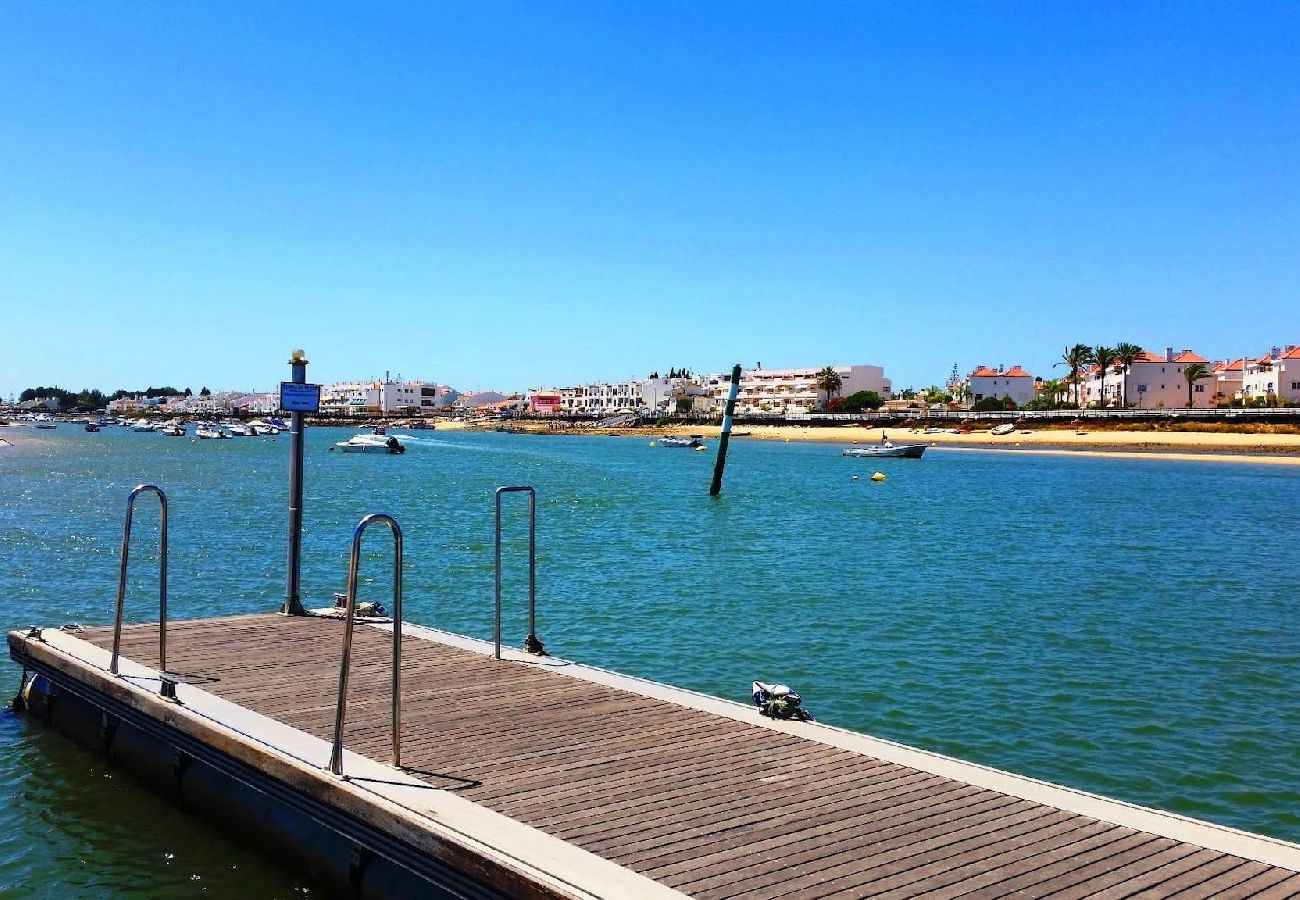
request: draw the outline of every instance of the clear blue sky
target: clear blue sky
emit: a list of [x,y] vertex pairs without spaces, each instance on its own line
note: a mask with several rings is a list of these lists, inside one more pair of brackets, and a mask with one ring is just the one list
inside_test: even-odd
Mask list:
[[399,374],[500,390],[646,375],[652,369],[868,362],[884,364],[898,387],[943,381],[953,365],[1020,363],[1044,375],[1068,342],[1174,345],[1217,357],[1300,340],[1300,3],[489,3],[7,3],[0,32],[0,393],[31,386],[271,388],[291,348],[307,349],[312,381]]

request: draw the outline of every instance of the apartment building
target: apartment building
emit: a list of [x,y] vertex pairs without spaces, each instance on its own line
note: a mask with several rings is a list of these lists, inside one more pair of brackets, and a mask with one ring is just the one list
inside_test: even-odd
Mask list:
[[1272,347],[1269,353],[1253,360],[1246,360],[1242,381],[1242,397],[1248,402],[1263,398],[1271,404],[1279,401],[1300,402],[1300,345],[1287,345],[1283,347]]
[[1128,366],[1112,366],[1105,374],[1104,396],[1102,392],[1102,373],[1097,365],[1081,372],[1080,397],[1082,406],[1119,407],[1126,396],[1128,405],[1146,409],[1185,408],[1188,404],[1188,383],[1184,376],[1187,367],[1194,364],[1205,365],[1208,377],[1195,382],[1192,389],[1193,405],[1199,407],[1212,406],[1217,383],[1209,372],[1212,365],[1209,360],[1186,348],[1176,353],[1167,347],[1163,356],[1145,350],[1140,358]]
[[458,392],[448,386],[425,381],[393,381],[369,380],[363,381],[340,382],[323,386],[321,394],[321,411],[328,414],[345,415],[369,413],[396,414],[430,413],[454,402]]
[[[827,399],[826,392],[818,386],[819,374],[825,366],[776,369],[760,368],[742,370],[736,405],[737,414],[800,414],[821,410]],[[846,397],[861,391],[873,391],[888,399],[893,388],[882,367],[862,364],[833,366],[842,381],[836,396]],[[703,377],[700,382],[709,389],[706,393],[711,406],[716,409],[725,403],[730,387],[730,372]]]

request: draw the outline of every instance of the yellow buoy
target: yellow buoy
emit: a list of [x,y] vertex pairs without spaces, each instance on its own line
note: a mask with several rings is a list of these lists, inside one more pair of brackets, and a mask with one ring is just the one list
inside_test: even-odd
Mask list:
[[657,446],[657,444],[654,440],[649,443],[649,446],[653,448]]
[[871,475],[871,480],[877,482],[881,482],[885,481],[886,477],[882,472],[877,471]]
[[694,448],[696,452],[702,452],[707,450],[706,446],[701,445]]

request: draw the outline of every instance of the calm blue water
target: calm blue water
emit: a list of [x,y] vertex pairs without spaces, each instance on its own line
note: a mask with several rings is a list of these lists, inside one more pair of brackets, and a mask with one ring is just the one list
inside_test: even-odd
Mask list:
[[[539,634],[558,655],[740,700],[754,678],[792,683],[821,720],[1041,778],[1300,841],[1300,599],[1294,586],[1300,558],[1294,514],[1300,507],[1300,468],[931,450],[923,461],[876,461],[889,480],[872,484],[870,462],[844,459],[828,445],[734,441],[724,498],[706,497],[713,453],[648,448],[646,439],[425,433],[402,458],[326,452],[347,431],[320,429],[308,434],[303,586],[309,605],[324,605],[344,586],[351,529],[369,511],[394,514],[406,530],[406,618],[425,624],[490,638],[492,598],[492,490],[503,483],[531,483],[539,490]],[[162,485],[171,496],[171,615],[176,618],[275,610],[282,599],[288,438],[198,442],[113,430],[91,435],[64,425],[56,433],[5,429],[13,448],[0,448],[0,574],[4,626],[110,621],[125,493],[142,480]],[[0,885],[19,889],[58,881],[85,895],[184,896],[194,893],[301,896],[311,887],[169,807],[41,726],[6,713],[0,720]],[[128,613],[156,619],[156,513],[141,503]],[[388,599],[391,558],[384,531],[373,531],[363,560],[364,598]],[[518,643],[527,628],[524,554],[516,552],[508,569],[507,641]],[[519,552],[526,538],[525,501],[517,497],[507,534]]]

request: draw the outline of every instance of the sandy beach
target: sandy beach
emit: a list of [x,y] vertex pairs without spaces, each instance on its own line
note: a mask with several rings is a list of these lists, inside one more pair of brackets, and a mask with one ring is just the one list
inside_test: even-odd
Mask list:
[[[895,443],[925,443],[935,448],[1049,454],[1098,454],[1130,458],[1153,458],[1300,465],[1300,434],[1161,430],[1155,431],[1044,429],[1028,429],[997,437],[985,431],[974,431],[968,434],[936,433],[927,434],[918,429],[887,428],[882,431]],[[869,444],[881,441],[882,429],[857,426],[831,426],[751,425],[736,426],[735,440],[766,441],[803,441],[849,444]],[[514,422],[515,429],[548,434],[612,434],[641,437],[703,435],[707,441],[716,438],[719,426],[692,425],[599,431],[590,428],[554,429],[548,422]],[[460,423],[438,424],[439,431],[460,430]]]

